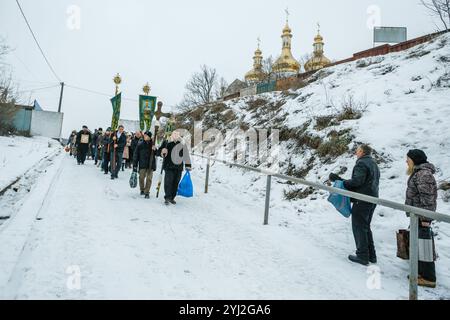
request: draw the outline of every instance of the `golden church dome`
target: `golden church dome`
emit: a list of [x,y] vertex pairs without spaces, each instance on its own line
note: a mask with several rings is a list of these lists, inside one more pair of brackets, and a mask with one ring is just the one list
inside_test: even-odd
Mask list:
[[266,77],[266,75],[263,70],[262,61],[263,59],[262,52],[259,47],[258,43],[258,47],[255,52],[253,59],[254,60],[253,69],[246,73],[245,78],[246,81],[253,84],[254,83],[258,83],[263,81]]
[[292,35],[291,30],[287,22],[283,30],[282,39],[282,52],[279,58],[277,59],[272,67],[275,73],[282,76],[287,76],[298,73],[300,69],[300,64],[293,56],[291,50],[291,43]]
[[314,45],[313,43],[314,50],[312,58],[306,62],[304,67],[305,71],[309,71],[318,70],[331,63],[331,62],[324,54],[324,45],[323,38],[320,34],[320,30],[319,29],[318,33],[314,39]]

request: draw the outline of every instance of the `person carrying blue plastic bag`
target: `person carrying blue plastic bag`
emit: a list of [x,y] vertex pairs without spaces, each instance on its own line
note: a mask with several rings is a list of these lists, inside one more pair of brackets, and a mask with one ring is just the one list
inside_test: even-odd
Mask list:
[[[377,261],[372,232],[370,226],[376,205],[371,203],[355,199],[350,199],[353,204],[351,211],[352,223],[352,229],[356,246],[356,255],[349,255],[348,259],[353,262],[361,264],[366,266],[370,263],[376,263]],[[379,197],[379,188],[380,172],[378,166],[372,156],[372,150],[370,146],[362,143],[357,149],[355,154],[357,158],[356,164],[353,170],[351,179],[347,180],[342,179],[338,175],[331,173],[329,177],[332,182],[339,180],[343,180],[343,185],[347,190],[369,196],[375,197]]]
[[[350,198],[336,193],[330,193],[330,197],[329,195],[328,200],[336,209],[336,210],[340,212],[344,217],[349,218],[351,214],[351,205]],[[344,186],[344,182],[341,180],[336,180],[333,186],[336,188],[342,189],[346,190]]]
[[[175,198],[177,194],[179,185],[183,170],[183,167],[187,171],[191,171],[191,161],[188,148],[182,141],[180,134],[176,131],[174,131],[169,139],[164,141],[158,150],[158,155],[163,157],[163,168],[165,173],[164,180],[164,193],[165,205],[176,204]],[[188,176],[189,180],[190,176]]]

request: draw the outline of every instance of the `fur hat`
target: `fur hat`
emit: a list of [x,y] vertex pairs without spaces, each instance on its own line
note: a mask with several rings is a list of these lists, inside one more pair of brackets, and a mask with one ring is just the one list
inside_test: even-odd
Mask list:
[[425,153],[421,150],[417,149],[413,149],[408,152],[407,155],[414,163],[416,165],[420,165],[426,163],[427,163],[427,157]]

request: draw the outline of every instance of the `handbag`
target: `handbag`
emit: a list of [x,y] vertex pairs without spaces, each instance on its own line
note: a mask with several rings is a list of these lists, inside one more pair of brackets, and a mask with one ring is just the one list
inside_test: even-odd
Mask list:
[[[405,260],[409,260],[410,242],[409,237],[410,239],[410,232],[409,230],[401,229],[396,233],[397,241],[397,257],[398,257]],[[433,257],[433,261],[437,261],[437,255],[435,245],[434,237],[432,234],[431,238],[432,242]]]
[[397,256],[401,259],[408,260],[409,258],[409,230],[401,229],[396,233],[397,243]]
[[131,174],[129,182],[131,188],[136,188],[137,186],[137,173],[133,171]]

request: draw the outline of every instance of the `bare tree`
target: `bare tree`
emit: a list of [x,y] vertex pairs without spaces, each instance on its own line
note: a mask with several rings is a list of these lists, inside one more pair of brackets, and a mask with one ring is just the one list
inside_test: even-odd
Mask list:
[[450,26],[450,0],[421,0],[421,4],[427,9],[428,9],[432,16],[437,17],[439,18],[443,25],[445,29],[443,30],[448,30]]
[[275,77],[275,72],[273,68],[274,63],[274,59],[273,56],[270,56],[265,59],[263,59],[262,63],[262,67],[263,71],[266,76],[265,81],[268,82]]
[[220,91],[218,79],[218,75],[216,69],[209,67],[203,64],[200,71],[193,74],[190,79],[187,83],[185,87],[185,93],[181,102],[177,106],[177,108],[183,111],[187,111],[197,106],[207,104],[215,100],[219,91]]
[[4,61],[7,54],[11,52],[10,47],[6,43],[6,41],[2,38],[0,38],[0,103],[4,104],[9,103],[15,103],[18,98],[18,94],[17,89],[12,80],[11,75],[7,76],[6,65]]
[[302,55],[299,60],[299,62],[304,71],[307,71],[304,68],[307,62],[311,59],[312,59],[313,55],[313,53],[307,53],[303,55]]
[[221,77],[218,83],[218,85],[216,89],[216,99],[219,99],[223,97],[227,88],[228,88],[228,84],[226,80],[222,77]]

